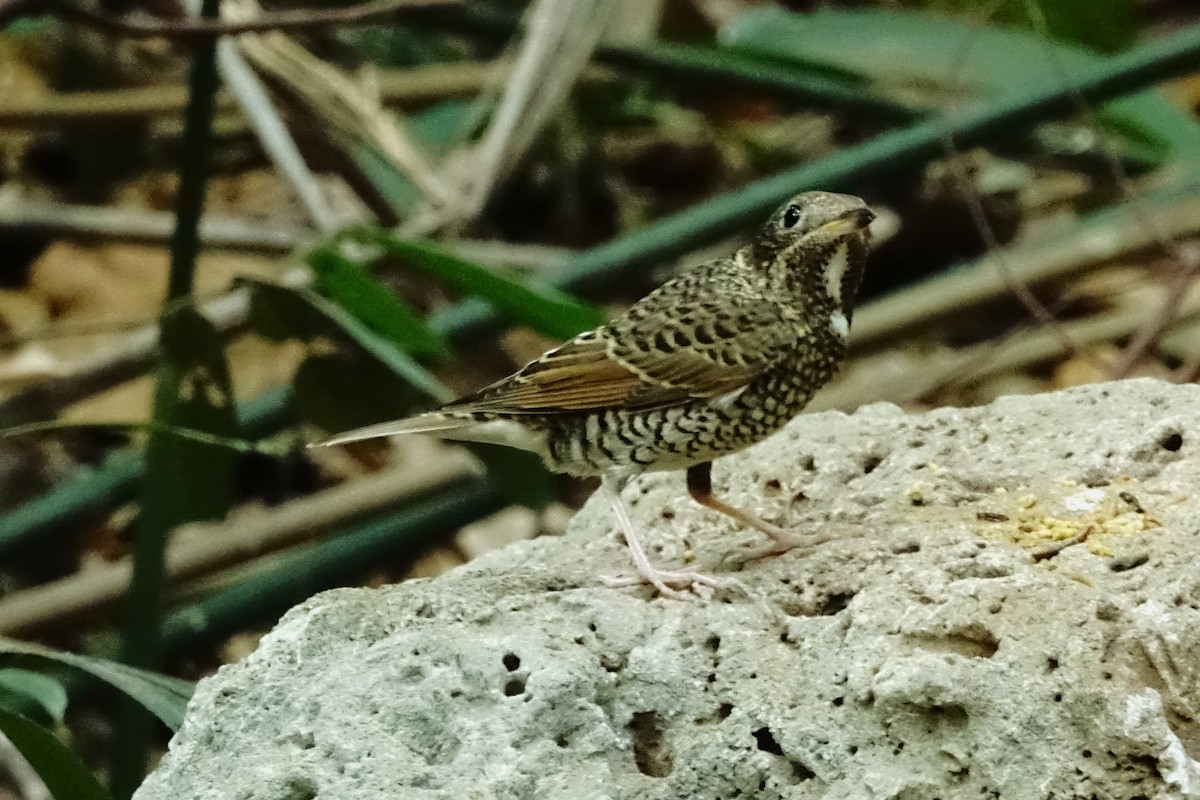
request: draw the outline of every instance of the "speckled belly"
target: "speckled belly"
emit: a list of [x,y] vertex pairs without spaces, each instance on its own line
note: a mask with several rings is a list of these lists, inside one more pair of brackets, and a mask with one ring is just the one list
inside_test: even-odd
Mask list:
[[763,376],[738,393],[678,407],[635,412],[614,410],[588,414],[542,418],[537,425],[547,432],[547,461],[552,469],[577,475],[596,475],[619,468],[635,472],[680,469],[703,463],[753,445],[780,429],[805,407],[813,392],[833,374],[835,362],[819,370],[780,371]]

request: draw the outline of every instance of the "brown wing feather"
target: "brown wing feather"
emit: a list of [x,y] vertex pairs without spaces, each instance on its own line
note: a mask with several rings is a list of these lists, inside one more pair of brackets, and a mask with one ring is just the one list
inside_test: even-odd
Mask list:
[[589,332],[532,362],[517,373],[446,406],[456,410],[514,414],[596,410],[603,408],[630,408],[632,400],[638,406],[678,402],[688,397],[688,391],[649,382],[609,355],[607,341],[600,332]]
[[697,399],[717,397],[746,385],[781,361],[802,332],[795,322],[784,318],[779,304],[763,296],[757,288],[731,277],[729,263],[713,262],[660,287],[608,326],[584,334],[541,357],[514,374],[446,407],[469,412],[516,414],[590,411],[605,409],[642,410],[673,406]]

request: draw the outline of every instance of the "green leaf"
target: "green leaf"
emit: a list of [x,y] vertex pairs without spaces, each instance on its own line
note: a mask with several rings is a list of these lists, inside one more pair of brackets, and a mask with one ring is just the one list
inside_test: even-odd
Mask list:
[[23,756],[38,775],[56,800],[111,800],[111,796],[76,753],[56,737],[53,732],[0,703],[0,729]]
[[78,655],[0,636],[0,654],[27,656],[70,666],[84,671],[108,683],[140,703],[173,731],[178,730],[183,721],[186,706],[194,690],[194,684],[176,678],[130,667],[119,663]]
[[0,669],[0,697],[7,703],[8,707],[44,724],[51,724],[61,722],[67,706],[67,693],[60,682],[49,676],[29,670],[12,668]]
[[449,355],[445,342],[428,328],[417,311],[387,290],[361,265],[338,252],[336,244],[323,246],[309,254],[308,261],[314,272],[314,288],[322,295],[335,303],[375,332],[391,340],[414,356],[444,359]]
[[539,282],[511,277],[464,260],[431,243],[405,241],[379,229],[361,229],[346,236],[377,245],[390,257],[409,267],[441,280],[463,294],[480,298],[507,316],[553,338],[568,339],[584,331],[604,324],[605,318],[599,310],[576,299],[565,292]]
[[[207,319],[190,306],[180,305],[164,313],[160,341],[161,360],[159,380],[156,388],[155,421],[159,426],[191,429],[226,438],[238,438],[238,423],[222,336]],[[227,447],[195,441],[166,433],[152,432],[147,448],[148,463],[159,466],[147,473],[143,498],[153,496],[155,503],[169,510],[164,530],[168,530],[183,522],[223,518],[232,503],[232,477],[238,454]]]
[[[1064,84],[1063,72],[1075,76],[1105,64],[1106,58],[1082,48],[1053,41],[1023,30],[981,26],[931,14],[893,9],[826,9],[810,14],[796,14],[768,4],[735,17],[720,33],[722,42],[738,50],[819,66],[846,70],[880,82],[956,93],[964,91],[983,99],[1028,91],[1031,86]],[[1179,158],[1200,159],[1200,123],[1154,91],[1144,91],[1100,106],[1100,117],[1118,132],[1139,131],[1135,146],[1151,141]]]
[[324,330],[337,332],[357,344],[395,374],[437,402],[447,402],[453,397],[452,393],[427,370],[389,339],[384,338],[341,307],[308,289],[286,287],[264,281],[242,279],[239,283],[251,289],[251,324],[256,325],[263,321],[277,334],[294,327],[297,337],[306,338]]
[[385,212],[389,209],[396,219],[406,218],[418,208],[423,194],[408,178],[374,143],[349,136],[335,135],[336,148],[345,152],[353,162],[358,171],[373,191],[374,196]]

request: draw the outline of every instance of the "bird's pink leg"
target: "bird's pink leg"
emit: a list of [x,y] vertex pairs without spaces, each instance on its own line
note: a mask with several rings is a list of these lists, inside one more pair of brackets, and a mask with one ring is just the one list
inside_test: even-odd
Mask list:
[[608,586],[621,587],[645,583],[649,584],[666,597],[680,597],[684,594],[672,587],[691,588],[699,586],[721,589],[739,585],[735,579],[723,579],[692,570],[663,570],[654,566],[647,555],[628,513],[620,492],[628,479],[604,477],[600,489],[609,502],[623,534],[635,566],[636,576],[612,578],[601,577]]

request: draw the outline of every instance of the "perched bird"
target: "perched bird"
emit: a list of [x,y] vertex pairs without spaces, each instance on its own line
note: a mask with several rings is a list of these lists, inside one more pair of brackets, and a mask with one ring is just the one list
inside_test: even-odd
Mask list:
[[651,564],[620,494],[629,480],[645,471],[686,469],[688,492],[698,502],[768,535],[775,543],[757,556],[809,543],[712,495],[711,461],[763,440],[793,418],[835,373],[845,354],[852,309],[869,248],[869,224],[875,215],[859,197],[811,190],[796,196],[773,214],[755,238],[732,255],[696,267],[660,286],[613,321],[549,351],[510,376],[434,411],[337,435],[319,444],[332,445],[395,434],[422,433],[449,439],[504,444],[538,453],[551,470],[582,476],[598,476],[630,550],[638,576],[664,594],[675,594],[672,587],[723,586],[729,583],[693,570],[662,570]]

